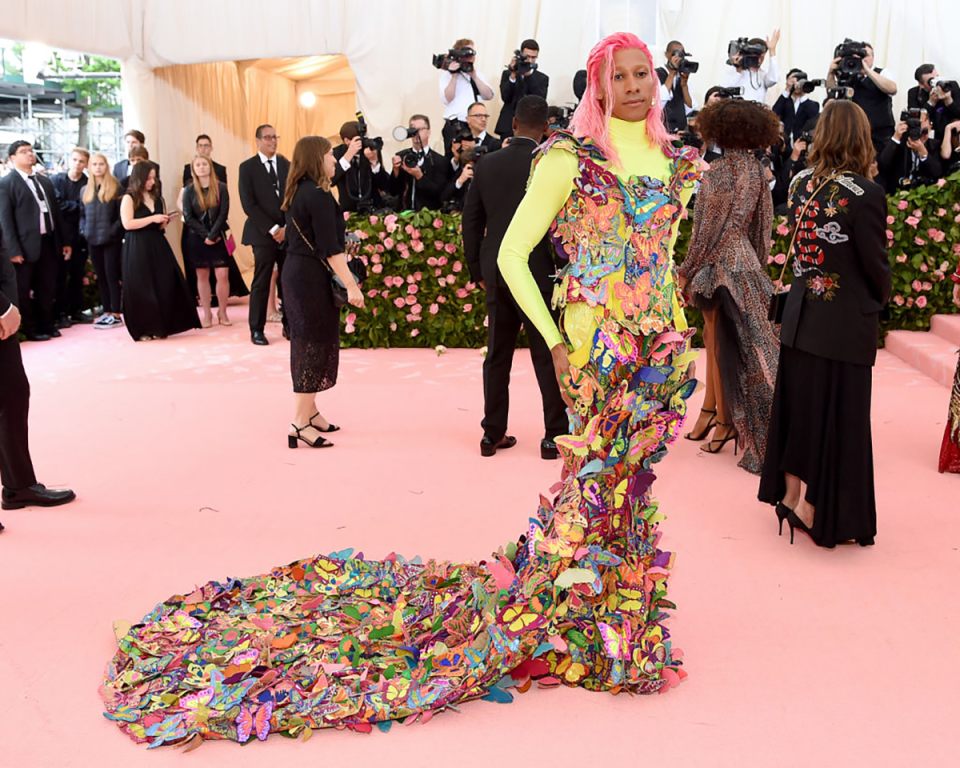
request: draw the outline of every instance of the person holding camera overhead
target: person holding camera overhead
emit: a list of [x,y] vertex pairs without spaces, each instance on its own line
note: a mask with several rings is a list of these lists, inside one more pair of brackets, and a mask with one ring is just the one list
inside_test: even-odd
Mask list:
[[424,209],[437,210],[441,208],[442,195],[447,183],[449,165],[446,158],[429,148],[430,132],[430,121],[426,115],[416,114],[409,119],[407,133],[414,147],[405,149],[395,155],[392,160],[391,193],[400,198],[399,203],[401,210],[419,210]]
[[452,49],[445,55],[435,56],[433,62],[436,67],[441,69],[439,85],[441,100],[445,107],[443,115],[445,122],[442,132],[444,143],[444,154],[449,155],[452,141],[457,132],[456,121],[465,122],[469,106],[475,102],[492,100],[495,94],[488,82],[475,68],[476,51],[472,40],[463,38],[456,41]]
[[697,71],[699,66],[696,62],[688,61],[683,44],[675,40],[668,43],[666,50],[666,66],[655,69],[661,84],[660,94],[666,128],[671,134],[686,130],[688,115],[697,108],[689,89],[689,75]]
[[890,70],[875,66],[874,50],[871,44],[858,42],[846,38],[835,50],[826,80],[827,88],[846,87],[854,89],[851,100],[863,109],[870,123],[872,139],[877,153],[881,152],[893,135],[895,126],[892,103],[892,98],[897,92],[896,78]]
[[891,193],[901,189],[909,189],[934,182],[942,176],[940,157],[941,144],[930,136],[930,117],[926,110],[914,108],[904,111],[893,135],[880,154],[878,160],[878,166],[885,183],[886,190]]
[[499,115],[495,130],[501,141],[513,135],[512,122],[518,102],[527,95],[538,95],[546,100],[549,86],[549,77],[538,69],[539,44],[533,39],[527,39],[522,42],[501,76],[500,93],[503,105]]
[[[383,167],[381,154],[382,139],[368,138],[362,134],[360,121],[347,121],[340,127],[340,137],[343,143],[332,150],[337,163],[331,182],[338,189],[340,206],[344,211],[353,212],[359,211],[368,212],[385,207],[383,196],[389,194],[391,181],[390,175]],[[367,130],[364,123],[363,134]]]
[[[780,30],[776,28],[767,40],[756,38],[751,39],[741,38],[730,43],[727,64],[732,68],[723,82],[726,87],[742,87],[744,100],[766,103],[767,90],[779,83],[780,73],[776,52],[776,48],[780,38]],[[770,58],[768,70],[764,70],[762,67],[768,54]]]
[[820,104],[809,97],[816,85],[824,85],[823,81],[810,81],[803,70],[793,68],[788,72],[784,90],[772,108],[783,124],[786,144],[790,148],[806,131],[808,123],[816,120],[820,111]]

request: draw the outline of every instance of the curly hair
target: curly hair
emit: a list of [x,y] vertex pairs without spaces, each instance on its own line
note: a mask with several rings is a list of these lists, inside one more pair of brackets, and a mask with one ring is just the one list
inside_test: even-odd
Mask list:
[[724,99],[704,107],[700,112],[697,122],[698,131],[706,144],[715,144],[724,149],[755,149],[772,145],[779,139],[779,118],[771,109],[761,103],[740,99]]

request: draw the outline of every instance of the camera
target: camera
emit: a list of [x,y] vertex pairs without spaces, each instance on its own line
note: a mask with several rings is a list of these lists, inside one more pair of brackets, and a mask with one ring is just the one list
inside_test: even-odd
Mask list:
[[[748,38],[739,38],[730,42],[728,46],[728,57],[727,64],[733,66],[739,66],[746,69],[757,69],[760,65],[760,59],[767,51],[766,45],[762,43],[750,43]],[[739,55],[740,59],[738,64],[734,64],[733,57]]]
[[356,112],[357,124],[357,135],[362,139],[362,149],[373,149],[377,151],[382,151],[384,143],[382,137],[376,137],[370,138],[367,136],[368,130],[363,113],[359,111]]
[[689,129],[687,129],[677,134],[678,138],[684,146],[691,147],[700,150],[703,146],[703,141],[697,133]]
[[866,44],[846,38],[843,43],[837,46],[834,52],[834,59],[841,59],[836,69],[837,82],[843,85],[847,85],[859,79],[863,72],[863,59],[869,55]]
[[944,94],[957,88],[957,82],[940,77],[938,78],[934,78],[930,80],[930,84],[931,88],[936,87],[940,89]]
[[850,100],[852,97],[851,88],[845,86],[843,87],[829,88],[827,91],[827,100]]
[[900,121],[906,123],[907,127],[907,138],[914,140],[918,140],[923,136],[924,132],[922,126],[921,117],[923,110],[919,108],[910,108],[901,112]]
[[805,131],[798,137],[797,141],[802,141],[808,145],[808,149],[813,143],[813,134],[807,131]]
[[508,67],[510,71],[515,73],[516,75],[521,76],[531,73],[537,70],[538,66],[537,62],[528,62],[522,54],[521,49],[514,50],[514,61],[513,65]]
[[798,71],[793,74],[797,80],[797,84],[801,87],[803,93],[808,94],[812,93],[818,87],[825,87],[825,80],[819,79],[809,80],[806,72]]
[[572,107],[564,106],[550,106],[548,109],[548,124],[552,127],[562,129],[567,129],[569,125],[571,117],[574,111]]
[[714,92],[719,98],[730,99],[742,99],[744,90],[742,86],[738,86],[736,87],[727,87],[719,88]]
[[[435,68],[455,73],[459,72],[470,73],[474,70],[473,62],[464,61],[464,59],[474,56],[476,52],[471,48],[454,49],[450,48],[446,54],[437,54],[432,57],[432,63]],[[452,64],[458,65],[451,69]]]
[[684,50],[678,52],[680,59],[679,63],[675,67],[672,62],[668,59],[667,67],[674,70],[680,75],[697,73],[699,69],[699,63],[688,58],[690,54]]
[[397,152],[397,156],[401,157],[402,165],[407,168],[416,168],[419,164],[419,153],[415,150],[411,148],[407,148]]

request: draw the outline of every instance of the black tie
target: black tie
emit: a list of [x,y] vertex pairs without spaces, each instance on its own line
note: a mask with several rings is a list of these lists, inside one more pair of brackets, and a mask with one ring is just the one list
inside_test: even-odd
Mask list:
[[53,230],[53,226],[48,205],[44,206],[45,201],[45,197],[36,175],[33,175],[28,178],[30,178],[35,188],[39,200],[41,204],[41,208],[46,208],[43,212],[44,222],[45,222],[46,234],[52,234]]
[[273,166],[273,158],[267,160],[268,166],[268,176],[276,192],[279,196],[280,192],[279,187],[278,177]]

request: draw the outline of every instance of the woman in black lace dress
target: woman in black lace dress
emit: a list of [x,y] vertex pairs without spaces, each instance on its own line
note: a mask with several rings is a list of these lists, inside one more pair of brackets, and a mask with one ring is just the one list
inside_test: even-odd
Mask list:
[[286,259],[282,276],[285,313],[289,321],[291,368],[296,404],[295,417],[289,437],[289,447],[296,448],[299,440],[312,447],[327,447],[333,445],[321,435],[340,429],[317,412],[315,395],[336,385],[339,360],[340,313],[334,302],[331,285],[331,270],[344,282],[350,305],[360,308],[364,306],[363,296],[347,265],[345,254],[345,229],[342,210],[329,190],[336,162],[329,141],[319,136],[307,136],[297,142],[287,181],[282,209],[286,212]]

